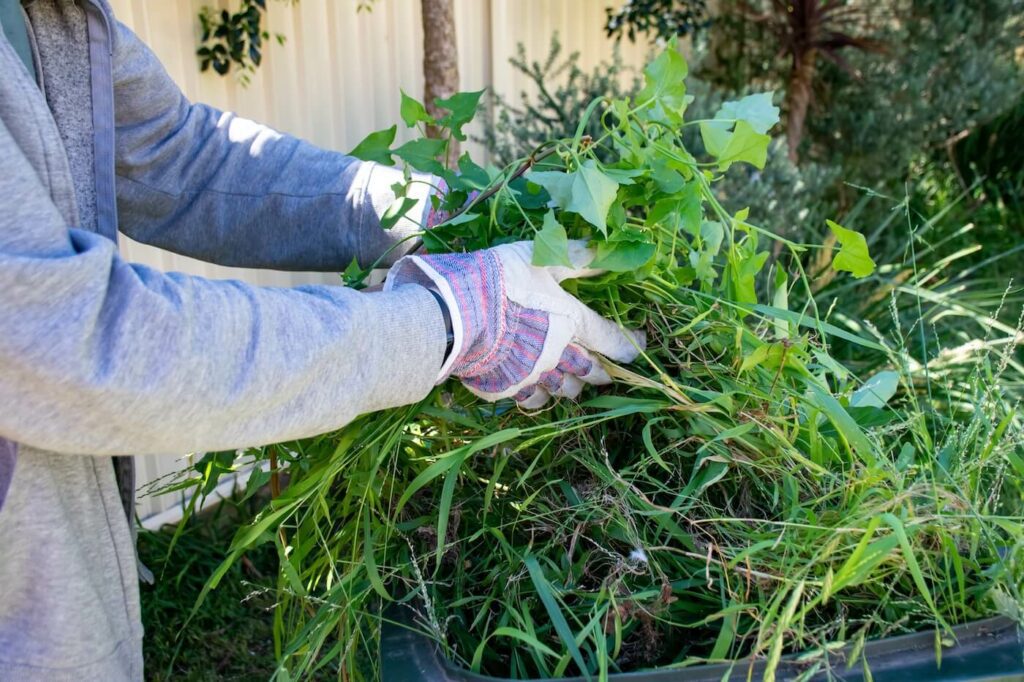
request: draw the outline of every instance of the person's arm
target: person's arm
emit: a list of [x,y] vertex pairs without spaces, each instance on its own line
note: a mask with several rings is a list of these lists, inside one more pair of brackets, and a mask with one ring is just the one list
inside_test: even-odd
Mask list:
[[421,286],[404,286],[393,292],[366,294],[340,287],[258,288],[235,281],[212,281],[180,274],[167,274],[123,261],[108,238],[67,226],[27,160],[0,121],[0,153],[5,171],[0,179],[0,320],[0,437],[56,452],[113,455],[232,449],[307,436],[340,427],[361,413],[412,402],[425,397],[437,379],[446,342],[442,315],[433,295]]
[[[426,209],[426,197],[436,178],[417,174],[408,196],[421,201],[391,230],[380,229],[380,218],[394,200],[392,185],[403,180],[401,171],[323,149],[253,122],[186,99],[153,54],[127,27],[115,24],[114,89],[116,123],[116,187],[121,231],[134,239],[195,258],[224,265],[289,270],[341,271],[356,257],[364,267],[419,230]],[[400,257],[413,240],[407,240],[389,253],[386,265]]]

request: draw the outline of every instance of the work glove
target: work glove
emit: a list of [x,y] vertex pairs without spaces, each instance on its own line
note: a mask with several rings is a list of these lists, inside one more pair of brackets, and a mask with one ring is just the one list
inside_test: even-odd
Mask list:
[[453,336],[452,349],[440,372],[438,383],[454,374],[469,390],[489,402],[513,396],[522,407],[533,410],[543,405],[550,396],[577,397],[585,384],[608,384],[612,380],[592,353],[598,353],[621,364],[633,361],[645,345],[643,332],[625,330],[594,312],[559,286],[564,279],[596,276],[603,271],[586,267],[594,257],[583,241],[569,241],[569,257],[572,267],[541,267],[532,265],[533,242],[519,242],[470,253],[402,257],[390,270],[384,286],[385,291],[407,284],[420,284],[436,292],[447,306],[451,316]]

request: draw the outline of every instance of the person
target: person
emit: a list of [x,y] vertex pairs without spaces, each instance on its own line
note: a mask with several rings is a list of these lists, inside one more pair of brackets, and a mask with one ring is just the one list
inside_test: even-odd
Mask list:
[[[395,245],[425,226],[409,218],[387,232],[378,225],[401,172],[322,149],[233,115],[187,101],[147,47],[115,18],[106,0],[0,0],[0,320],[0,680],[141,680],[142,632],[133,527],[133,455],[236,449],[328,432],[364,413],[418,401],[451,375],[488,400],[514,397],[528,407],[610,380],[592,351],[624,363],[636,358],[644,338],[597,316],[558,286],[562,278],[592,275],[586,245],[572,243],[573,268],[533,268],[529,242],[468,254],[406,256],[393,265],[383,290],[367,294],[336,285],[270,289],[161,271],[123,261],[116,248],[117,233],[178,253],[228,266],[340,272],[354,257],[365,266],[390,251],[389,266],[403,253]],[[417,175],[409,193],[421,204],[413,214],[431,216],[438,178]]]

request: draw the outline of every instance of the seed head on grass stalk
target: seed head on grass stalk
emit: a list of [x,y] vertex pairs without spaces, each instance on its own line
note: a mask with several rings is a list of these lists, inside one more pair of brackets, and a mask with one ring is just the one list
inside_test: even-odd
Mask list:
[[[335,665],[350,679],[377,678],[379,626],[393,601],[415,606],[421,626],[450,658],[476,671],[506,677],[594,676],[652,666],[685,666],[708,661],[765,659],[770,680],[783,655],[800,651],[809,664],[827,666],[826,653],[843,644],[920,628],[947,627],[1021,602],[1022,530],[1019,480],[1006,471],[1024,472],[1020,416],[989,380],[992,345],[981,344],[978,380],[964,387],[960,375],[929,371],[923,390],[918,378],[934,359],[915,345],[926,322],[939,325],[938,306],[980,316],[982,307],[927,299],[938,276],[915,261],[905,279],[876,269],[862,235],[830,222],[834,245],[799,244],[773,235],[755,224],[756,210],[727,213],[711,188],[736,163],[761,167],[778,111],[768,93],[725,103],[711,120],[687,121],[686,64],[673,44],[646,68],[644,88],[632,99],[597,100],[571,138],[554,140],[504,169],[483,168],[463,154],[457,175],[406,146],[391,150],[394,130],[373,134],[356,148],[363,156],[440,174],[451,189],[439,206],[453,214],[478,190],[469,208],[421,237],[427,250],[471,250],[520,239],[535,239],[538,266],[563,262],[567,238],[589,238],[605,276],[565,283],[577,297],[625,326],[645,328],[651,343],[631,367],[608,367],[617,384],[530,415],[508,403],[482,404],[458,385],[443,386],[418,405],[363,417],[336,433],[299,443],[286,490],[235,540],[228,563],[285,527],[290,547],[281,547],[281,596],[275,633],[282,677],[302,677]],[[868,281],[887,279],[898,307],[891,337],[873,337],[867,320],[840,314],[816,298],[847,286],[845,273],[815,287],[807,268],[820,262]],[[453,97],[442,125],[453,139],[473,115],[479,93]],[[902,328],[908,291],[919,314],[913,336]],[[680,134],[688,126],[699,126],[703,150],[687,150]],[[589,119],[601,121],[603,134],[584,140]],[[965,389],[973,411],[951,409]]]

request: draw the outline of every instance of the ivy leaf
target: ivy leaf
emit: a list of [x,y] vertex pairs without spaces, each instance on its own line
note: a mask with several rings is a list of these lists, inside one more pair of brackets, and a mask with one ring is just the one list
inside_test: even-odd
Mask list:
[[632,169],[610,168],[607,167],[603,169],[603,173],[614,180],[621,185],[630,185],[634,184],[633,178],[644,175],[647,171],[644,169]]
[[681,228],[695,236],[699,234],[703,214],[698,184],[692,181],[674,196],[658,200],[649,212],[646,224],[651,225],[660,223],[675,230]]
[[462,155],[458,160],[459,174],[459,182],[462,186],[474,189],[481,190],[485,189],[490,183],[490,177],[486,170],[477,164],[472,160],[467,152]]
[[701,236],[705,246],[705,250],[712,255],[717,255],[724,239],[724,228],[721,222],[715,221],[708,221],[701,224]]
[[740,303],[757,304],[757,299],[755,285],[755,279],[767,260],[769,254],[766,250],[746,257],[732,264],[731,271],[735,300]]
[[599,229],[606,236],[608,229],[608,212],[618,190],[618,183],[603,173],[597,166],[597,162],[589,158],[580,168],[569,173],[561,173],[554,171],[543,171],[529,174],[529,182],[535,182],[545,188],[558,208],[580,214],[582,218]]
[[590,265],[590,267],[616,272],[625,272],[639,269],[649,261],[655,253],[657,247],[653,244],[644,242],[602,242],[597,245],[596,256]]
[[832,265],[835,270],[851,272],[855,278],[862,278],[874,272],[876,265],[870,256],[865,238],[862,234],[844,227],[830,220],[825,221],[835,235],[840,245],[840,252],[834,257]]
[[435,104],[439,107],[449,110],[450,113],[438,120],[439,125],[450,129],[453,137],[458,140],[463,141],[467,139],[462,130],[462,126],[470,122],[474,117],[481,97],[484,90],[458,93],[446,99],[435,99]]
[[412,208],[418,204],[417,200],[410,197],[405,197],[400,201],[396,201],[392,203],[380,219],[380,227],[385,230],[393,228]]
[[649,161],[651,168],[651,176],[659,190],[664,193],[671,195],[680,191],[684,186],[686,181],[681,173],[677,170],[669,166],[664,158],[656,155],[651,155]]
[[688,73],[687,63],[677,49],[677,41],[673,38],[659,56],[644,69],[645,87],[636,95],[636,102],[659,105],[670,120],[681,121],[683,112],[689,100],[686,95],[685,79]]
[[586,161],[574,174],[572,185],[572,199],[565,209],[575,212],[604,233],[607,233],[607,217],[610,208],[615,199],[619,185],[616,181],[604,174],[597,166],[597,162],[591,159]]
[[725,171],[735,162],[747,162],[759,169],[763,169],[767,159],[767,151],[770,140],[770,136],[756,132],[750,124],[742,120],[736,123],[735,129],[731,134],[725,147],[718,157],[720,170]]
[[772,92],[747,96],[741,100],[724,103],[715,115],[715,120],[702,122],[700,126],[702,139],[707,152],[718,159],[720,171],[725,171],[735,162],[748,162],[760,169],[764,169],[770,137],[765,134],[779,119],[779,109],[771,104]]
[[370,161],[389,166],[394,165],[394,161],[391,156],[390,146],[394,141],[398,126],[393,126],[387,129],[371,133],[367,136],[351,151],[350,155],[365,161]]
[[442,154],[447,145],[447,140],[428,138],[421,138],[406,143],[394,150],[393,153],[398,156],[415,169],[425,172],[440,175],[445,172],[445,168],[436,159]]
[[701,136],[706,150],[711,156],[720,157],[728,144],[731,137],[730,124],[724,121],[705,121],[700,123]]
[[568,241],[565,229],[556,219],[553,211],[549,210],[544,217],[542,229],[535,236],[533,246],[532,266],[563,266],[571,268],[572,264],[568,255]]
[[779,122],[779,115],[780,109],[772,104],[773,91],[751,95],[736,101],[724,102],[715,115],[715,119],[746,121],[757,133],[764,134],[773,126]]
[[435,123],[434,119],[426,110],[422,103],[406,94],[402,89],[401,96],[400,114],[402,119],[409,128],[414,127],[419,121],[430,125]]
[[572,174],[559,171],[538,171],[529,173],[527,177],[529,181],[541,187],[548,192],[553,203],[560,208],[564,209],[572,201]]
[[624,205],[621,201],[615,201],[610,209],[607,218],[608,226],[616,233],[620,232],[625,229],[627,217]]
[[600,170],[592,158],[582,164],[579,169],[570,173],[563,173],[550,171],[530,173],[529,177],[530,181],[543,186],[559,208],[579,214],[583,219],[600,230],[603,234],[607,235],[607,216],[616,196],[619,184]]
[[516,199],[524,209],[528,210],[544,208],[550,201],[550,197],[549,193],[545,192],[543,187],[526,177],[518,177],[507,184],[509,188]]
[[356,287],[361,284],[365,277],[365,273],[354,257],[351,262],[342,273],[342,278],[345,284],[350,287]]

